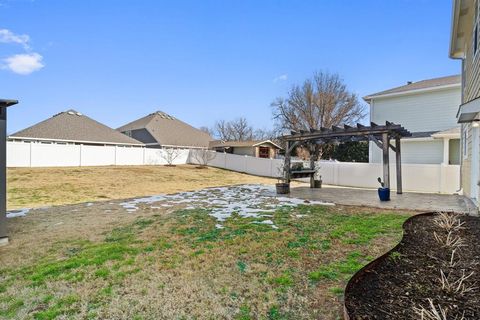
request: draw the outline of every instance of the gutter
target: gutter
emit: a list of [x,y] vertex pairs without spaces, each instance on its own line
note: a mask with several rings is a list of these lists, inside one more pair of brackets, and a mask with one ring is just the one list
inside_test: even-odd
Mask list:
[[21,140],[34,141],[38,141],[57,142],[55,141],[62,142],[84,143],[95,144],[100,144],[118,146],[135,146],[142,147],[146,145],[140,143],[139,144],[133,143],[117,143],[113,142],[93,141],[74,140],[60,139],[37,138],[27,137],[13,136],[9,136],[8,135],[7,140]]
[[367,102],[369,104],[371,100],[379,98],[384,98],[400,96],[420,93],[429,92],[433,92],[445,89],[460,87],[461,87],[461,83],[453,83],[455,84],[450,84],[446,85],[431,87],[418,89],[408,90],[397,92],[375,95],[377,94],[370,95],[363,97],[363,100]]

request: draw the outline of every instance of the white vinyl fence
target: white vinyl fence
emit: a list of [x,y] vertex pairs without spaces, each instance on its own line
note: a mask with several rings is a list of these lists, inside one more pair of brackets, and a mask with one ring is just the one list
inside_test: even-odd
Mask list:
[[[28,143],[7,141],[7,167],[50,167],[83,166],[132,165],[162,165],[167,164],[165,150],[139,147],[98,146]],[[456,192],[459,188],[460,165],[412,164],[402,164],[403,187],[404,191],[430,192],[451,194]],[[247,156],[219,153],[212,151],[180,149],[178,157],[173,161],[174,164],[199,163],[199,153],[208,152],[210,156],[208,165],[229,170],[267,177],[280,177],[283,160],[275,159],[264,159]],[[320,172],[324,184],[353,187],[374,188],[378,187],[377,177],[382,177],[382,165],[371,163],[351,163],[327,161],[320,161]],[[390,167],[391,173],[391,187],[395,190],[396,182],[395,166],[393,163]]]
[[[7,141],[7,167],[54,167],[77,166],[96,166],[119,165],[162,165],[167,164],[165,150],[139,147],[99,146],[31,143],[17,142]],[[173,162],[173,164],[186,164],[188,159],[189,153],[189,149],[178,149],[178,155]]]
[[[402,164],[403,190],[406,191],[429,192],[453,194],[458,191],[459,185],[460,165],[412,164]],[[379,187],[377,180],[378,177],[383,177],[383,169],[382,164],[366,163],[352,163],[329,161],[320,161],[320,173],[324,184],[353,187],[370,188],[375,188]],[[222,153],[216,153],[215,158],[209,162],[209,165],[234,171],[268,177],[276,177],[280,176],[283,160],[275,159],[265,159]],[[390,166],[391,188],[396,189],[396,169],[394,163]],[[199,151],[192,150],[190,156],[189,163],[198,163],[192,155]]]

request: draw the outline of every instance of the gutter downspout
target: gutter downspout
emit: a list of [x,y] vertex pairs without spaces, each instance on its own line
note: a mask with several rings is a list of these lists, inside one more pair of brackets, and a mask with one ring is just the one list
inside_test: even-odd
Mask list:
[[[456,193],[463,195],[463,168],[464,152],[463,148],[464,144],[462,143],[464,136],[464,124],[461,124],[460,140],[461,144],[460,153],[460,163],[459,184],[459,188],[460,189],[456,190]],[[464,100],[464,85],[465,83],[464,78],[465,80],[464,65],[465,61],[463,58],[461,61],[461,101],[463,104]],[[455,10],[455,5],[458,1],[454,1],[454,8]],[[458,114],[457,112],[457,116],[458,118]]]

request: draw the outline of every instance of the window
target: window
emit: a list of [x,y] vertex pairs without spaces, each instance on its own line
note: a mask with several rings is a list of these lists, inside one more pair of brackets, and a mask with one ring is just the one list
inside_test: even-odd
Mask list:
[[475,26],[475,27],[473,35],[473,52],[475,56],[478,51],[478,22]]
[[269,158],[270,156],[270,148],[268,147],[259,147],[259,157],[262,158]]
[[130,137],[132,137],[132,134],[130,130],[126,131],[125,130],[124,134]]

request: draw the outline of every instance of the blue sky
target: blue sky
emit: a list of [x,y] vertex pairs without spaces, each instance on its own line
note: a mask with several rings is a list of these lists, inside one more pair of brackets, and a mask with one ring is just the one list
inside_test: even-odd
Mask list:
[[351,90],[361,96],[402,84],[409,80],[418,80],[459,73],[460,63],[448,58],[451,0],[297,1],[273,0],[132,1],[0,0],[0,97],[18,99],[20,104],[10,109],[8,131],[12,133],[69,108],[75,109],[114,128],[157,110],[162,110],[195,126],[211,126],[216,120],[246,117],[256,128],[272,128],[270,103],[277,97],[285,95],[291,85],[300,82],[317,70],[339,73]]

